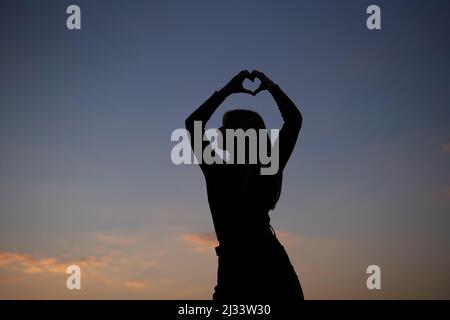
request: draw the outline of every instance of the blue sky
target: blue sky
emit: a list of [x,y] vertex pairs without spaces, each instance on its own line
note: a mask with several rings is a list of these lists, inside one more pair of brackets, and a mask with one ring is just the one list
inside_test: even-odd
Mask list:
[[[55,284],[55,289],[45,292],[37,283],[31,291],[26,285],[8,279],[23,272],[36,283],[51,271],[41,260],[52,256],[57,267],[68,261],[93,261],[85,257],[95,257],[103,263],[86,268],[106,268],[114,281],[116,295],[110,296],[106,277],[95,276],[95,290],[84,290],[80,297],[209,298],[215,281],[215,258],[210,247],[212,227],[201,170],[195,166],[174,166],[170,160],[172,130],[183,127],[186,116],[241,69],[265,71],[296,102],[305,118],[297,145],[285,172],[282,198],[271,216],[274,227],[282,234],[308,298],[449,297],[450,289],[441,285],[449,279],[450,166],[449,45],[448,38],[450,7],[446,1],[376,1],[382,11],[382,31],[368,31],[365,25],[367,1],[225,1],[77,1],[82,11],[82,31],[70,32],[65,27],[67,1],[5,1],[1,3],[0,104],[0,248],[7,262],[0,266],[0,298],[20,296],[27,290],[32,298],[45,296],[75,298],[57,286],[59,277],[44,280]],[[269,128],[279,128],[282,122],[273,99],[264,92],[256,97],[241,95],[230,97],[211,120],[210,127],[218,126],[222,113],[239,106],[260,112]],[[386,288],[375,295],[365,289],[365,268],[370,264],[380,264],[386,275]],[[22,261],[40,265],[43,272],[27,273]],[[183,279],[176,267],[193,266]],[[113,265],[126,260],[142,262]]]

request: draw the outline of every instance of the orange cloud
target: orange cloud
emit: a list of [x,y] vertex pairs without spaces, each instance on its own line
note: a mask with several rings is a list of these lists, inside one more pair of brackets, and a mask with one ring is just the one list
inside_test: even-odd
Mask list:
[[90,256],[82,260],[66,261],[52,257],[38,258],[29,254],[6,252],[0,252],[0,268],[7,268],[14,271],[27,274],[48,273],[65,273],[68,266],[74,264],[86,267],[97,267],[103,265],[103,262],[96,257]]
[[141,281],[129,280],[130,281],[126,281],[125,284],[126,287],[132,289],[143,289],[145,287],[145,283]]
[[0,252],[0,267],[13,263],[18,262],[22,262],[27,260],[31,257],[29,255],[12,253],[8,252]]
[[193,246],[194,250],[199,253],[203,253],[207,252],[212,248],[213,248],[218,245],[218,243],[214,232],[212,230],[212,232],[197,234],[187,234],[183,235],[183,240],[190,245]]
[[440,149],[442,153],[450,153],[450,143],[446,143],[448,144],[442,144],[440,145]]

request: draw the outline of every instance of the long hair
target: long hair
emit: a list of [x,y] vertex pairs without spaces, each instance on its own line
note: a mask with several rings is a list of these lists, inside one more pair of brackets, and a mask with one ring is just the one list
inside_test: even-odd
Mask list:
[[[256,112],[250,110],[240,109],[235,109],[225,113],[222,120],[223,128],[228,129],[240,129],[244,130],[253,129],[255,130],[266,129],[266,126],[262,117]],[[266,201],[269,209],[274,209],[281,195],[282,179],[282,172],[279,172],[272,176],[263,176],[267,183],[263,184],[269,189],[264,191],[267,198],[262,197],[261,201]],[[243,177],[244,183],[242,187],[245,188],[250,184],[250,179],[259,179],[260,173],[260,169],[263,165],[259,161],[256,167],[247,166]],[[268,156],[271,156],[271,141],[269,136],[267,133],[266,148]],[[258,149],[259,147],[260,141],[258,140]]]

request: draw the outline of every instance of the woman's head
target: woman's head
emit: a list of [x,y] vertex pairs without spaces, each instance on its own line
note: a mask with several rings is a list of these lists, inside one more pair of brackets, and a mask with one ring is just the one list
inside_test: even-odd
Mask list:
[[[239,170],[241,171],[243,180],[241,188],[246,189],[246,192],[253,192],[257,189],[265,189],[259,191],[258,194],[263,195],[262,200],[269,209],[273,209],[278,201],[281,191],[282,175],[278,174],[274,176],[261,176],[260,169],[262,165],[259,160],[259,149],[262,143],[266,144],[266,152],[269,157],[271,154],[271,144],[269,136],[267,133],[264,135],[265,139],[260,142],[259,130],[266,128],[263,118],[256,112],[250,110],[236,109],[225,113],[222,120],[222,126],[219,130],[221,131],[223,137],[221,149],[225,149],[226,141],[226,130],[230,129],[234,130],[241,129],[245,131],[252,129],[256,131],[256,148],[249,148],[250,139],[245,141],[246,165],[241,165]],[[253,165],[248,164],[250,149],[256,150],[257,163]],[[232,142],[236,151],[236,140]]]
[[253,129],[257,130],[266,128],[265,124],[261,116],[257,113],[253,111],[249,110],[239,109],[235,109],[237,110],[232,110],[225,113],[222,120],[223,126],[226,129],[241,129],[245,130],[249,129]]
[[[261,116],[257,113],[253,111],[241,109],[237,109],[226,112],[223,116],[222,121],[222,126],[218,129],[222,135],[222,140],[219,144],[220,148],[225,150],[228,145],[226,139],[228,130],[238,130],[240,129],[252,136],[256,137],[256,141],[252,140],[256,145],[253,149],[249,147],[250,139],[246,139],[245,144],[246,142],[245,149],[248,157],[249,148],[250,149],[258,150],[260,145],[259,136],[259,129],[266,129],[265,123]],[[267,134],[267,140],[263,141],[269,146],[271,142]],[[234,150],[236,150],[236,137],[232,143],[234,146]],[[249,130],[255,131],[250,134]],[[270,153],[270,149],[268,152]]]

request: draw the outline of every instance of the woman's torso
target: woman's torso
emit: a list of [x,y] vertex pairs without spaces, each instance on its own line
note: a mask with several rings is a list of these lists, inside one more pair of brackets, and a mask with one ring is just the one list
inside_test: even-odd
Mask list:
[[275,176],[265,176],[260,174],[258,167],[245,165],[217,165],[210,168],[205,174],[207,188],[208,200],[217,236],[220,243],[229,242],[254,241],[261,237],[265,237],[272,234],[270,227],[269,211],[273,206],[273,200],[277,191],[276,184],[279,177]]

